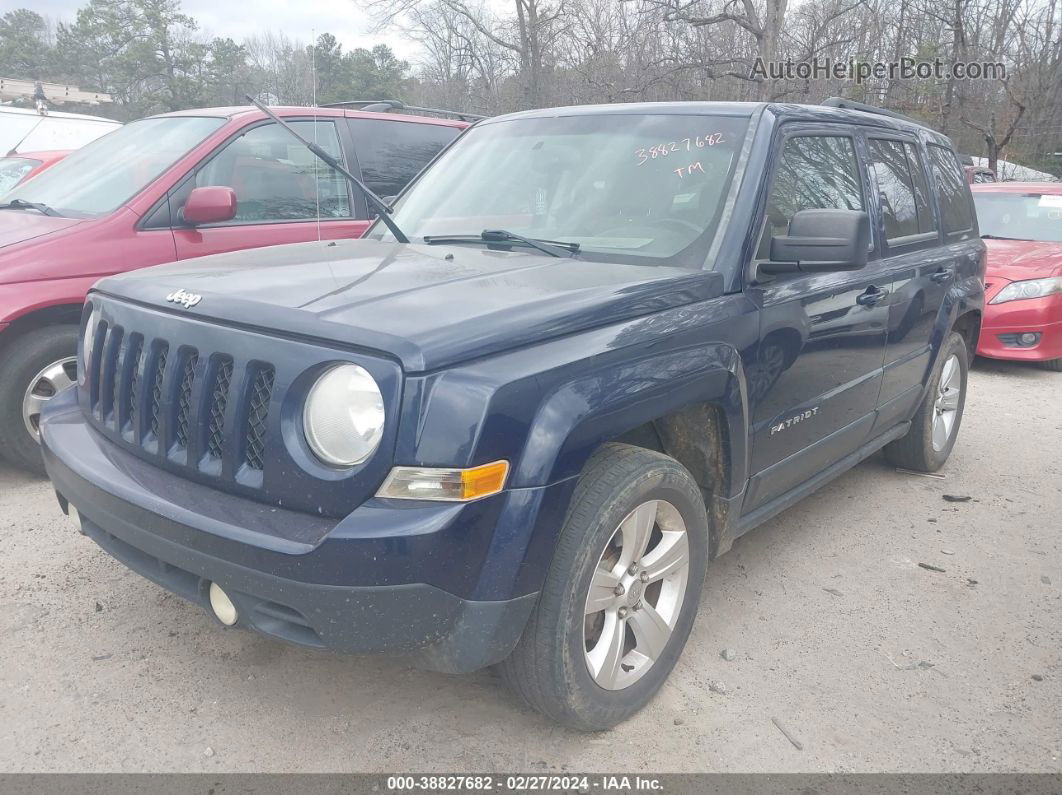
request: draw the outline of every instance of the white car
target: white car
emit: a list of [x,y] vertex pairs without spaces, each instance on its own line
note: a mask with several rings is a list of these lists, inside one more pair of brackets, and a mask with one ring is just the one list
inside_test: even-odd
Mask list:
[[76,149],[120,127],[121,123],[113,120],[95,116],[49,110],[45,115],[33,109],[0,106],[0,155],[9,155],[30,151]]

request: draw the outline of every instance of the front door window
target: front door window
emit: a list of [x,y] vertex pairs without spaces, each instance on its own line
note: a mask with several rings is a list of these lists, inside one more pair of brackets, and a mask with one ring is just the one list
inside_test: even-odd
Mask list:
[[[253,128],[230,142],[196,173],[195,186],[229,186],[237,195],[237,213],[233,223],[264,223],[301,220],[350,218],[352,214],[346,179],[324,163],[274,122]],[[334,123],[330,121],[295,121],[289,123],[300,133],[342,162],[342,153]]]

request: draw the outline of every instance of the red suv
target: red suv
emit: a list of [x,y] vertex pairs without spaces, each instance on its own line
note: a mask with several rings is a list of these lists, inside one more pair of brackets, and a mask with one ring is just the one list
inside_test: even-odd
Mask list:
[[[77,326],[85,293],[101,277],[123,271],[232,250],[314,240],[359,237],[373,217],[361,193],[256,108],[234,107],[180,111],[135,121],[95,141],[0,198],[0,453],[16,465],[42,472],[37,426],[42,404],[74,381]],[[390,113],[384,103],[382,112],[335,108],[289,107],[275,109],[278,115],[339,160],[379,195],[394,196],[469,123],[464,120]]]

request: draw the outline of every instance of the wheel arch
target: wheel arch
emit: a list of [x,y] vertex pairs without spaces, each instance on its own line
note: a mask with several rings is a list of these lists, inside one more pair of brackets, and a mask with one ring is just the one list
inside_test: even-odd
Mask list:
[[80,322],[83,303],[62,303],[39,308],[20,315],[11,320],[9,324],[0,335],[0,351],[2,351],[18,338],[30,331],[53,325],[78,325]]
[[969,309],[958,315],[952,327],[953,330],[963,336],[971,361],[975,354],[977,347],[982,321],[982,312],[978,309]]
[[724,534],[728,519],[727,500],[718,498],[727,496],[733,464],[728,453],[731,449],[730,430],[725,408],[718,402],[704,402],[680,408],[649,421],[602,443],[621,443],[656,451],[671,457],[688,470],[700,488],[704,499],[710,532],[709,557],[714,556]]
[[544,395],[532,418],[527,440],[514,464],[512,485],[522,487],[551,484],[579,475],[594,452],[607,442],[623,442],[667,453],[685,465],[704,488],[711,488],[714,494],[728,498],[743,487],[747,474],[748,393],[739,351],[726,343],[712,343],[691,349],[679,349],[595,369],[558,384]]

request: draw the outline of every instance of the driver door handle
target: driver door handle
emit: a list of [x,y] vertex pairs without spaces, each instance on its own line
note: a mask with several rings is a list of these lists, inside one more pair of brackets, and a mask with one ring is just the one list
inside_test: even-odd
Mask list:
[[937,284],[941,284],[949,280],[952,276],[955,270],[951,268],[942,268],[930,275],[930,279]]
[[856,303],[863,306],[873,306],[879,304],[888,296],[890,291],[886,289],[880,289],[872,285],[863,293],[856,297]]

